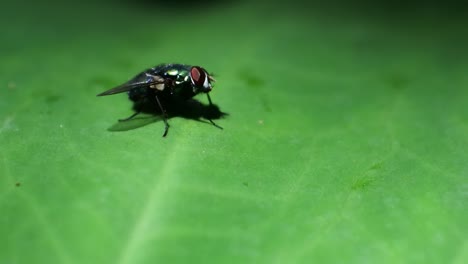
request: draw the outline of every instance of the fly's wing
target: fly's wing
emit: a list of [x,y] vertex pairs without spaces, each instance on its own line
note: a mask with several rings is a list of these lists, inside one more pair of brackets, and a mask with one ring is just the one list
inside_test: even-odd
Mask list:
[[156,75],[153,75],[146,72],[144,72],[139,74],[127,82],[123,84],[108,90],[97,95],[98,96],[102,96],[111,95],[124,92],[127,92],[135,88],[146,87],[158,87],[158,85],[161,85],[165,83],[165,79],[160,76]]

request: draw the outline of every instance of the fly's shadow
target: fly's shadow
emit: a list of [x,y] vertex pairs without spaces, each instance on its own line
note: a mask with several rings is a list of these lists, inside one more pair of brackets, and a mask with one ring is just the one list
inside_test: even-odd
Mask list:
[[[180,117],[205,123],[214,125],[215,127],[223,129],[212,121],[217,120],[227,117],[229,113],[222,112],[216,104],[206,105],[195,99],[190,99],[183,101],[173,101],[165,105],[166,112],[169,119],[175,117]],[[142,103],[134,103],[133,110],[137,113],[144,113],[144,116],[137,116],[135,114],[126,119],[120,120],[109,128],[108,131],[116,132],[133,130],[163,120],[163,116],[161,111],[155,102],[146,102]]]

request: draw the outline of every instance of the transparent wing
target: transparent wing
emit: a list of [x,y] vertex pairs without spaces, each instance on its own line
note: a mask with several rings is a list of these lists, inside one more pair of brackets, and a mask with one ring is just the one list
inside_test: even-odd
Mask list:
[[149,83],[145,82],[140,82],[142,83],[135,83],[127,84],[127,83],[113,88],[103,92],[97,95],[98,96],[103,96],[116,94],[120,93],[127,92],[135,88],[143,87],[147,87],[153,84],[163,83],[165,82],[153,82]]
[[103,92],[97,95],[98,96],[103,96],[116,94],[124,92],[127,92],[135,88],[146,87],[153,86],[151,85],[163,84],[165,83],[165,79],[160,76],[156,75],[153,75],[146,72],[143,72],[127,82],[123,84]]

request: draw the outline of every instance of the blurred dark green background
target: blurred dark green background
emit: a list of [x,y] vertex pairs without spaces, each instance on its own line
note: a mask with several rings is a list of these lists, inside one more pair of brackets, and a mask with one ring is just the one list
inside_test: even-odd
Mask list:
[[[0,12],[0,263],[461,263],[468,263],[468,152],[468,96],[467,7],[459,2],[329,1],[118,1],[2,1]],[[224,131],[203,123],[177,117],[170,119],[169,137],[162,139],[163,122],[156,122],[128,131],[107,131],[121,118],[129,115],[131,105],[125,95],[98,98],[94,95],[125,81],[142,70],[165,61],[201,65],[216,75],[217,83],[210,96],[230,116],[217,121]]]

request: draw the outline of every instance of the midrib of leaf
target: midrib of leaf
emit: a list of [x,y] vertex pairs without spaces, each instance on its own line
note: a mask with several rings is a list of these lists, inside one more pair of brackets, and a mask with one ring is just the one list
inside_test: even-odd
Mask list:
[[148,230],[151,229],[151,233],[155,234],[155,230],[161,230],[164,223],[158,220],[160,213],[164,211],[165,201],[171,200],[166,196],[171,193],[166,191],[171,185],[178,180],[173,171],[181,157],[178,148],[178,143],[167,151],[168,155],[165,161],[159,177],[155,177],[154,181],[147,196],[146,203],[141,207],[141,211],[130,229],[129,236],[126,243],[120,251],[121,253],[116,262],[120,264],[130,264],[137,263],[139,258],[143,254],[141,250],[147,239]]

